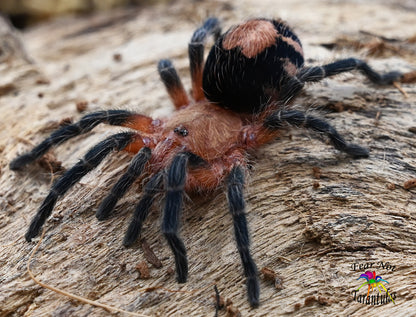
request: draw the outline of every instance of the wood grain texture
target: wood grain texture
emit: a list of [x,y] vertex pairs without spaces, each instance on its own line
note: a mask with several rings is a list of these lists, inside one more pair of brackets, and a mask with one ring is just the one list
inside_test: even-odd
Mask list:
[[[259,151],[246,191],[253,256],[259,268],[267,267],[280,275],[281,283],[278,288],[261,277],[261,306],[253,310],[248,305],[243,274],[233,236],[233,231],[224,191],[220,189],[210,197],[189,197],[183,217],[181,234],[188,249],[190,272],[188,284],[178,285],[172,273],[173,257],[160,231],[160,204],[156,204],[141,232],[148,244],[145,252],[139,243],[128,249],[122,247],[122,239],[135,205],[140,197],[140,183],[120,202],[113,217],[101,223],[93,216],[99,204],[119,175],[128,167],[129,155],[116,154],[83,179],[60,200],[46,225],[47,233],[32,264],[34,274],[44,282],[94,300],[151,316],[215,316],[213,287],[209,284],[216,283],[222,297],[230,299],[243,316],[368,316],[372,315],[414,316],[416,281],[416,190],[403,188],[405,182],[416,177],[416,133],[416,89],[415,84],[402,84],[408,98],[394,87],[375,88],[360,74],[354,72],[309,85],[298,102],[331,122],[349,140],[366,146],[372,151],[369,159],[353,160],[338,152],[308,131],[295,129],[285,132],[281,139]],[[11,54],[0,66],[0,149],[1,153],[0,220],[0,316],[106,316],[112,314],[104,310],[76,302],[35,285],[28,277],[25,266],[34,244],[26,243],[23,237],[30,221],[55,178],[47,168],[35,164],[16,174],[8,169],[8,162],[41,140],[64,118],[79,119],[77,104],[87,102],[87,111],[102,109],[131,109],[155,117],[170,115],[173,107],[158,77],[156,65],[160,58],[172,58],[186,87],[190,87],[187,54],[187,44],[193,31],[206,16],[217,15],[225,28],[246,18],[258,16],[281,17],[291,25],[302,40],[307,64],[319,65],[343,57],[365,58],[379,71],[396,70],[415,71],[416,46],[410,39],[416,35],[416,10],[405,1],[354,2],[245,0],[237,3],[225,1],[177,1],[173,4],[56,20],[24,32],[21,39],[27,53]],[[353,263],[380,262],[394,264],[395,271],[375,268],[376,272],[389,282],[389,290],[397,294],[396,305],[371,306],[354,302],[351,292],[361,284],[357,279],[363,270],[351,271]],[[45,163],[60,161],[65,168],[70,167],[93,145],[119,128],[99,126],[94,131],[54,149]],[[380,44],[376,56],[367,56],[381,38],[363,34],[361,30],[399,40]],[[157,285],[174,290],[198,290],[193,293],[173,293],[163,290],[141,293],[140,289]],[[158,268],[149,263],[149,246],[163,266]],[[148,263],[150,278],[140,278],[142,262]],[[371,45],[341,45],[345,39]],[[218,316],[226,316],[223,309]]]

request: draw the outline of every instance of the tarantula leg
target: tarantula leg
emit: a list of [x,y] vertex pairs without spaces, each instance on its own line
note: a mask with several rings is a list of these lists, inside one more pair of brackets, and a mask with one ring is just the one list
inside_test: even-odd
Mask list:
[[204,45],[206,41],[207,36],[214,35],[215,40],[220,36],[221,30],[219,24],[219,20],[216,18],[210,18],[205,21],[203,25],[195,31],[188,46],[188,51],[190,62],[190,68],[192,83],[192,94],[195,101],[203,100],[204,94],[202,84],[202,77],[204,61]]
[[123,126],[135,128],[138,127],[144,132],[152,132],[151,128],[152,118],[144,116],[123,110],[110,110],[106,111],[100,111],[88,114],[83,117],[77,122],[72,124],[66,125],[55,131],[47,138],[29,152],[14,159],[9,165],[11,170],[20,170],[26,165],[34,161],[39,158],[49,150],[52,146],[60,144],[74,137],[88,132],[101,123],[106,123],[112,125]]
[[358,70],[362,72],[366,77],[374,83],[380,85],[388,85],[400,80],[403,74],[399,72],[395,71],[389,72],[385,74],[380,74],[375,71],[364,61],[358,59],[352,58],[347,59],[339,60],[332,63],[321,66],[311,67],[307,67],[301,70],[297,76],[300,80],[304,82],[311,81],[319,81],[327,77],[346,72],[354,70]]
[[147,147],[143,147],[137,154],[133,159],[128,168],[126,172],[117,182],[113,187],[109,195],[103,200],[98,209],[96,213],[96,217],[100,220],[107,218],[114,208],[119,199],[124,196],[124,195],[133,183],[141,174],[146,164],[151,156],[151,150]]
[[283,104],[289,103],[291,99],[293,99],[297,97],[305,85],[304,82],[295,76],[293,76],[284,83],[282,84],[278,98],[279,102]]
[[127,230],[123,241],[123,245],[127,247],[132,245],[136,241],[140,234],[144,220],[146,219],[150,209],[153,203],[155,196],[160,188],[163,176],[162,173],[158,173],[151,178],[144,188],[144,193],[136,208],[129,226]]
[[93,169],[98,166],[101,161],[113,150],[123,150],[130,142],[134,141],[136,134],[134,133],[120,133],[111,136],[91,148],[80,161],[62,175],[53,185],[48,195],[43,202],[37,213],[33,219],[25,236],[26,240],[30,242],[32,238],[36,237],[48,217],[50,216],[58,198],[63,195],[76,183],[85,175]]
[[167,59],[159,60],[158,67],[158,71],[162,81],[163,82],[170,97],[175,107],[178,109],[189,104],[189,100],[188,96],[178,75],[171,61]]
[[355,158],[363,158],[368,157],[369,153],[367,149],[355,144],[347,143],[342,136],[338,133],[336,129],[324,120],[312,116],[306,115],[302,111],[292,110],[283,110],[281,111],[277,111],[268,116],[264,122],[264,127],[271,129],[281,129],[284,122],[300,127],[311,129],[318,132],[325,133],[330,139],[334,147],[338,150],[346,153]]
[[258,273],[256,265],[251,256],[249,247],[250,245],[248,228],[245,213],[245,203],[243,194],[244,180],[244,170],[239,166],[235,166],[231,171],[227,179],[227,186],[228,190],[227,194],[228,198],[230,212],[233,218],[235,236],[242,263],[244,268],[244,272],[247,279],[247,291],[249,302],[252,307],[257,307],[259,304],[259,288]]
[[175,264],[177,275],[177,280],[180,284],[186,282],[188,274],[188,264],[185,246],[178,234],[184,187],[186,180],[186,172],[188,160],[188,153],[180,153],[175,156],[170,166],[167,174],[166,189],[166,196],[162,222],[162,231],[175,257]]

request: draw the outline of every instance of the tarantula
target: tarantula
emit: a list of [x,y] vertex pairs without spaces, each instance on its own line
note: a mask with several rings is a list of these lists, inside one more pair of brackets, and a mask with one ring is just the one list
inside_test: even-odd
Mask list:
[[[207,192],[224,185],[227,191],[229,210],[232,215],[237,246],[246,278],[249,304],[254,307],[259,305],[259,290],[258,271],[250,253],[248,227],[245,212],[244,188],[248,165],[248,154],[279,136],[279,131],[287,125],[309,129],[326,135],[337,150],[345,152],[354,158],[368,157],[368,150],[358,145],[347,143],[334,127],[324,120],[294,109],[291,104],[307,82],[316,82],[333,75],[358,69],[375,84],[390,84],[402,77],[400,72],[391,72],[381,75],[368,66],[364,61],[352,58],[345,59],[321,66],[308,67],[304,65],[303,49],[300,41],[291,28],[282,21],[262,18],[252,19],[232,27],[222,35],[218,19],[209,17],[194,33],[189,44],[190,71],[192,80],[192,99],[188,96],[175,69],[170,60],[161,60],[158,65],[158,72],[176,109],[170,118],[156,119],[125,110],[98,111],[83,116],[78,122],[61,127],[29,152],[18,157],[10,163],[11,170],[18,170],[42,156],[53,146],[89,131],[101,123],[130,128],[132,132],[125,132],[112,135],[91,148],[77,164],[63,174],[53,185],[32,221],[25,237],[28,242],[38,235],[42,226],[50,215],[58,198],[62,196],[85,175],[96,167],[112,151],[125,151],[135,154],[125,174],[121,176],[99,207],[96,215],[99,220],[109,217],[117,202],[137,178],[147,176],[149,181],[144,185],[143,194],[136,208],[124,239],[124,246],[131,246],[140,234],[142,225],[148,214],[157,192],[163,191],[165,199],[161,229],[174,255],[178,283],[186,282],[188,275],[188,261],[185,246],[179,234],[179,228],[184,192]],[[214,36],[216,41],[209,53],[204,66],[204,45],[208,36]]]

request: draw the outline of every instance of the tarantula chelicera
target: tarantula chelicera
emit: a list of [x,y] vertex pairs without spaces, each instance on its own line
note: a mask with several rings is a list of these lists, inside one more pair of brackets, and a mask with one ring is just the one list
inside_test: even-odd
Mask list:
[[[188,96],[170,60],[161,60],[158,65],[158,72],[176,109],[170,118],[156,119],[129,111],[119,110],[98,111],[86,115],[75,123],[61,127],[29,152],[18,157],[10,163],[11,170],[18,170],[42,156],[53,146],[89,131],[101,123],[130,128],[131,132],[114,134],[91,148],[80,161],[62,175],[54,184],[31,223],[25,237],[28,242],[38,235],[42,226],[50,215],[58,198],[62,196],[85,175],[96,167],[112,151],[125,151],[135,154],[125,174],[121,176],[99,207],[96,216],[101,220],[108,217],[118,201],[138,177],[148,178],[124,239],[124,245],[129,246],[137,239],[157,192],[164,191],[164,209],[161,229],[174,255],[178,283],[186,282],[188,275],[188,263],[185,246],[179,234],[179,226],[184,192],[202,192],[211,191],[221,186],[226,187],[230,213],[233,219],[236,242],[246,277],[248,297],[251,306],[259,305],[259,290],[258,271],[250,253],[248,227],[245,212],[244,188],[249,154],[279,136],[279,131],[287,125],[306,128],[326,135],[337,150],[342,151],[355,158],[368,157],[368,150],[358,145],[347,143],[334,127],[322,119],[304,113],[291,107],[292,101],[301,91],[306,82],[318,82],[326,77],[358,69],[375,84],[390,84],[402,77],[400,72],[391,72],[381,75],[368,66],[364,61],[352,58],[345,59],[321,66],[305,67],[301,41],[283,21],[259,18],[249,20],[230,29],[222,35],[217,18],[209,18],[194,33],[189,44],[190,71],[192,80],[192,97]],[[211,34],[217,40],[209,53],[204,66],[204,43]]]

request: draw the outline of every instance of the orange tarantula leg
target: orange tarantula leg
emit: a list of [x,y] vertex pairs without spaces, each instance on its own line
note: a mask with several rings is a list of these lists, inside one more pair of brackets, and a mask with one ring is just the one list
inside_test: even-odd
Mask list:
[[132,114],[122,123],[118,125],[133,129],[138,131],[141,132],[149,134],[154,133],[158,126],[159,127],[162,123],[162,121],[158,119],[154,119],[150,117],[143,115],[134,113],[130,113]]
[[188,96],[176,71],[176,70],[169,59],[159,60],[158,67],[158,71],[162,81],[163,82],[170,97],[176,109],[189,105],[189,100]]
[[49,216],[50,216],[58,198],[62,196],[76,183],[84,176],[99,165],[106,156],[114,150],[121,151],[130,143],[135,141],[139,137],[136,133],[128,132],[123,133],[115,134],[100,142],[89,150],[81,160],[70,169],[65,172],[52,186],[50,192],[43,202],[34,218],[33,219],[25,236],[26,240],[30,241],[39,234],[41,228]]
[[204,61],[204,47],[206,40],[209,35],[213,34],[216,40],[220,36],[221,30],[218,19],[216,18],[210,18],[205,21],[203,25],[195,31],[192,37],[188,47],[188,51],[190,63],[190,69],[192,81],[192,94],[195,101],[198,101],[204,99],[204,94],[202,84],[202,77]]
[[129,111],[121,110],[109,110],[107,111],[99,111],[85,115],[77,122],[63,126],[55,131],[47,138],[27,153],[17,157],[9,165],[11,170],[19,170],[28,164],[31,163],[46,153],[52,146],[60,144],[76,136],[89,132],[100,123],[104,123],[112,125],[129,127],[148,133],[152,133],[154,126],[158,122],[149,117],[133,113]]

